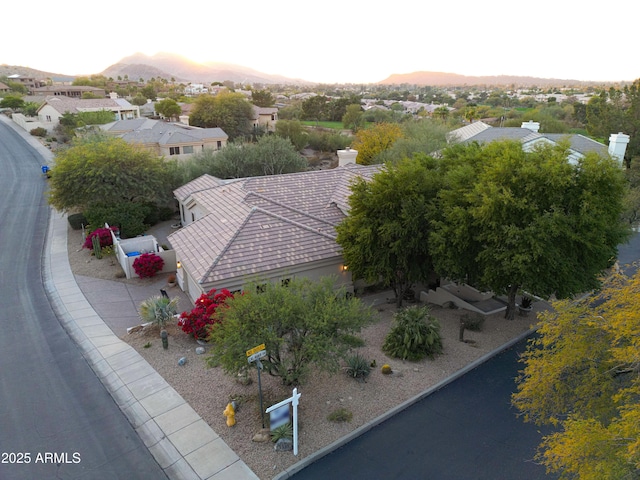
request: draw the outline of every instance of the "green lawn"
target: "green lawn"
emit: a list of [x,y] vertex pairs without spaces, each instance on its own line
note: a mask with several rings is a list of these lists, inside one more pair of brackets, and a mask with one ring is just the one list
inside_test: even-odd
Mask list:
[[301,123],[306,126],[316,126],[333,129],[340,130],[344,129],[342,122],[318,121],[320,122],[312,121],[302,121]]

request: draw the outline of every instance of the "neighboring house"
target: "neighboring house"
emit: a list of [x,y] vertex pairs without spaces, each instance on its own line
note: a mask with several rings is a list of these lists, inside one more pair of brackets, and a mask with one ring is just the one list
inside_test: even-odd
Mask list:
[[195,301],[202,293],[214,288],[226,288],[232,291],[242,291],[251,280],[284,282],[295,277],[317,278],[334,274],[349,291],[353,291],[351,274],[344,262],[336,237],[335,228],[347,215],[351,181],[358,177],[370,178],[381,167],[350,164],[333,169],[239,179],[226,181],[205,174],[174,191],[180,210],[183,227],[167,237],[175,252],[179,266],[177,273],[179,285]]
[[521,127],[492,127],[482,122],[478,121],[450,132],[448,138],[450,142],[471,142],[486,143],[498,140],[518,140],[522,142],[525,151],[529,151],[537,144],[541,143],[557,144],[563,139],[568,139],[570,146],[569,162],[575,163],[589,152],[595,152],[601,155],[608,154],[622,162],[624,158],[626,147],[629,142],[629,136],[622,133],[610,135],[608,146],[579,134],[563,134],[539,133],[540,123],[531,121],[523,122]]
[[187,158],[196,153],[208,148],[218,151],[226,145],[228,136],[221,128],[202,128],[185,125],[181,123],[172,123],[164,121],[144,118],[130,120],[122,120],[99,126],[101,129],[130,143],[140,145],[150,150],[157,155],[181,159]]
[[80,99],[84,93],[90,93],[97,97],[102,98],[106,98],[106,91],[102,88],[87,86],[75,86],[56,85],[52,86],[46,86],[32,89],[32,95],[53,96],[64,96],[64,97]]
[[104,110],[113,112],[114,120],[140,118],[139,107],[132,105],[124,99],[114,99],[110,98],[96,99],[73,99],[61,96],[52,96],[47,98],[37,111],[39,121],[48,131],[52,131],[59,123],[59,119],[66,113],[77,114],[83,112],[102,111]]
[[275,132],[277,120],[278,120],[278,107],[261,107],[253,106],[252,128],[256,129],[256,128],[260,127],[264,128],[265,132]]
[[5,84],[1,82],[0,83],[0,92],[2,93],[6,93],[11,91],[10,87],[9,87]]
[[184,94],[188,96],[197,95],[208,93],[208,88],[206,87],[202,84],[197,84],[191,83],[193,84],[190,84],[184,88]]
[[7,77],[8,81],[17,82],[23,84],[28,90],[30,93],[34,89],[46,85],[46,82],[44,80],[40,80],[33,77],[29,77],[18,74],[12,74]]
[[147,103],[139,107],[140,111],[140,116],[146,118],[158,117],[159,116],[155,110],[155,102],[149,99],[147,99]]

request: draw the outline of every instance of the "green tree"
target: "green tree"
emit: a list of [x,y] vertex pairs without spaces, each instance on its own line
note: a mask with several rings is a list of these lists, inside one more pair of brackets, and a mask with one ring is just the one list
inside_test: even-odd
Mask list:
[[155,109],[157,113],[170,120],[173,119],[177,119],[180,115],[182,110],[179,104],[175,100],[168,98],[155,102]]
[[149,84],[146,85],[146,86],[141,89],[140,94],[146,98],[151,100],[154,101],[157,99],[157,92],[153,85]]
[[5,108],[10,108],[14,110],[21,109],[24,105],[24,101],[22,97],[14,95],[8,95],[0,100],[0,107]]
[[307,144],[308,139],[308,135],[300,121],[294,120],[279,120],[276,124],[275,133],[276,135],[287,139],[295,146],[296,150],[301,151],[304,149]]
[[522,289],[542,297],[556,296],[561,299],[599,286],[599,276],[616,256],[617,246],[628,237],[629,229],[622,218],[626,188],[623,172],[614,160],[593,153],[578,161],[577,165],[569,164],[569,143],[539,146],[528,152],[524,151],[520,142],[502,141],[481,146],[477,144],[459,145],[445,150],[440,164],[444,186],[439,195],[439,216],[435,221],[430,243],[436,269],[441,275],[473,284],[509,296],[506,318],[514,318],[516,294]]
[[230,140],[249,138],[251,134],[251,120],[253,116],[253,106],[249,103],[244,95],[240,93],[226,92],[220,92],[216,96],[208,95],[201,95],[196,99],[193,110],[190,116],[190,124],[204,128],[219,127],[228,135]]
[[417,154],[424,154],[431,155],[441,150],[447,146],[447,135],[449,128],[441,122],[426,118],[422,119],[409,121],[401,124],[402,136],[395,141],[390,147],[377,154],[375,158],[376,163],[385,163],[390,162],[394,163],[404,158],[411,158]]
[[536,459],[545,465],[549,472],[559,473],[562,478],[576,478],[587,480],[638,478],[640,474],[640,406],[637,400],[640,396],[639,366],[640,362],[640,324],[637,306],[640,299],[640,275],[635,274],[631,279],[617,273],[609,278],[601,290],[576,302],[566,301],[553,302],[553,310],[539,315],[538,337],[530,343],[522,359],[525,366],[518,379],[518,390],[512,397],[513,403],[523,415],[524,420],[539,425],[549,424],[555,426],[557,431],[543,438]]
[[219,152],[204,152],[194,161],[206,164],[208,173],[217,177],[226,179],[292,173],[306,170],[308,166],[307,162],[296,150],[289,140],[275,135],[261,136],[256,143],[233,143],[229,144]]
[[302,111],[302,119],[307,120],[318,122],[327,118],[327,105],[329,100],[326,96],[320,95],[316,95],[304,100],[301,105]]
[[390,123],[381,123],[373,126],[373,127],[358,131],[355,136],[355,140],[351,146],[358,151],[357,163],[365,165],[369,165],[377,162],[375,157],[385,150],[391,147],[394,143],[403,136],[402,128],[398,124]]
[[356,132],[363,127],[365,124],[363,112],[361,106],[358,104],[351,104],[346,107],[346,111],[341,120],[345,129],[350,129],[354,132]]
[[372,320],[373,312],[356,298],[347,296],[343,288],[336,289],[335,279],[326,277],[316,282],[306,279],[293,279],[286,285],[267,282],[258,289],[258,284],[249,285],[243,294],[226,301],[226,307],[216,311],[219,322],[212,327],[210,336],[212,360],[221,365],[225,372],[234,375],[247,366],[245,351],[257,345],[265,343],[267,355],[260,360],[267,374],[281,378],[284,385],[294,385],[303,383],[313,367],[330,372],[335,372],[340,368],[340,363],[353,344],[353,336]]
[[137,106],[141,106],[146,104],[147,103],[147,99],[142,95],[140,94],[138,94],[134,97],[133,97],[130,103]]
[[252,100],[253,105],[260,107],[272,107],[275,103],[275,99],[273,95],[270,91],[266,90],[252,90]]
[[66,211],[74,209],[83,209],[96,204],[138,203],[166,201],[171,193],[167,189],[162,160],[145,150],[132,146],[121,139],[102,135],[89,135],[83,138],[76,139],[71,147],[57,153],[50,181],[49,201],[57,210]]
[[398,307],[402,306],[404,296],[414,283],[427,280],[432,270],[432,262],[428,250],[429,221],[434,212],[438,183],[437,178],[429,174],[424,160],[404,160],[395,165],[387,165],[369,181],[361,178],[351,185],[352,194],[349,198],[349,214],[337,228],[337,241],[342,248],[344,259],[354,277],[373,282],[381,280],[393,289]]

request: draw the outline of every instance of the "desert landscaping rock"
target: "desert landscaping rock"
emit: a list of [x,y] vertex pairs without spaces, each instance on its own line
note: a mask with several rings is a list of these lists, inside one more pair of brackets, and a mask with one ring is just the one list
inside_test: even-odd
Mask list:
[[[378,320],[360,333],[365,345],[355,351],[377,365],[388,364],[401,375],[384,375],[379,368],[373,368],[366,382],[357,382],[340,371],[333,375],[315,371],[308,382],[300,386],[298,456],[275,451],[267,433],[267,442],[253,440],[262,429],[256,368],[247,369],[247,383],[239,383],[237,375],[228,375],[219,367],[210,368],[206,363],[206,356],[197,355],[195,349],[199,346],[193,337],[186,335],[174,321],[166,325],[170,340],[170,349],[143,347],[151,341],[159,341],[159,328],[153,327],[123,335],[123,340],[132,346],[165,379],[240,458],[263,480],[267,480],[307,456],[319,450],[448,377],[467,365],[530,329],[535,320],[534,314],[507,322],[501,314],[488,316],[481,332],[466,331],[464,336],[477,342],[474,346],[458,341],[459,320],[464,310],[432,306],[432,314],[440,321],[444,352],[433,360],[425,360],[415,363],[387,357],[380,348],[393,324],[394,305],[386,303],[377,306]],[[85,264],[90,251],[83,249],[78,251],[79,233],[70,230],[68,249],[73,274],[135,284],[142,279],[117,278],[122,269],[105,258]],[[281,380],[264,373],[261,377],[264,409],[292,395],[292,387],[283,386]],[[345,406],[354,413],[351,422],[332,422],[326,418],[337,405]],[[222,412],[232,399],[237,402],[236,425],[228,428]],[[534,311],[548,308],[543,302],[535,302]],[[177,359],[183,357],[189,362],[179,367]],[[179,305],[180,311],[189,310],[193,305]]]

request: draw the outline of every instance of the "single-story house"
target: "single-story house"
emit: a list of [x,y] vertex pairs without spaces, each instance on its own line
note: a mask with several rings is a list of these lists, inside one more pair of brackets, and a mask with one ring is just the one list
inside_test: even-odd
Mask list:
[[[179,207],[183,227],[168,236],[168,240],[176,254],[178,284],[195,301],[202,293],[214,288],[226,288],[233,292],[241,290],[252,280],[285,282],[294,277],[317,278],[334,274],[348,290],[353,291],[351,274],[341,255],[341,249],[337,242],[335,228],[347,215],[350,183],[357,177],[370,178],[381,166],[363,166],[350,163],[330,170],[310,171],[290,174],[245,178],[225,181],[205,174],[174,191]],[[355,159],[356,151],[347,152]]]
[[81,99],[70,98],[63,96],[48,96],[37,111],[38,120],[48,131],[52,131],[54,127],[59,124],[59,119],[66,113],[77,114],[83,112],[109,111],[113,113],[115,120],[140,118],[139,107],[131,104],[126,100],[121,98]]
[[152,151],[159,156],[164,156],[179,159],[184,159],[207,148],[219,150],[226,145],[228,136],[221,128],[201,128],[187,125],[146,118],[116,121],[100,126],[101,129],[130,143],[140,145]]
[[499,140],[517,140],[521,141],[525,150],[529,150],[541,142],[553,144],[557,143],[564,139],[568,139],[570,143],[570,153],[569,160],[575,162],[590,152],[595,152],[601,155],[608,154],[622,162],[624,158],[626,147],[629,142],[629,136],[622,133],[610,135],[608,146],[579,134],[539,133],[540,123],[531,121],[523,122],[521,127],[492,127],[481,120],[449,132],[449,142],[471,142],[486,143]]

